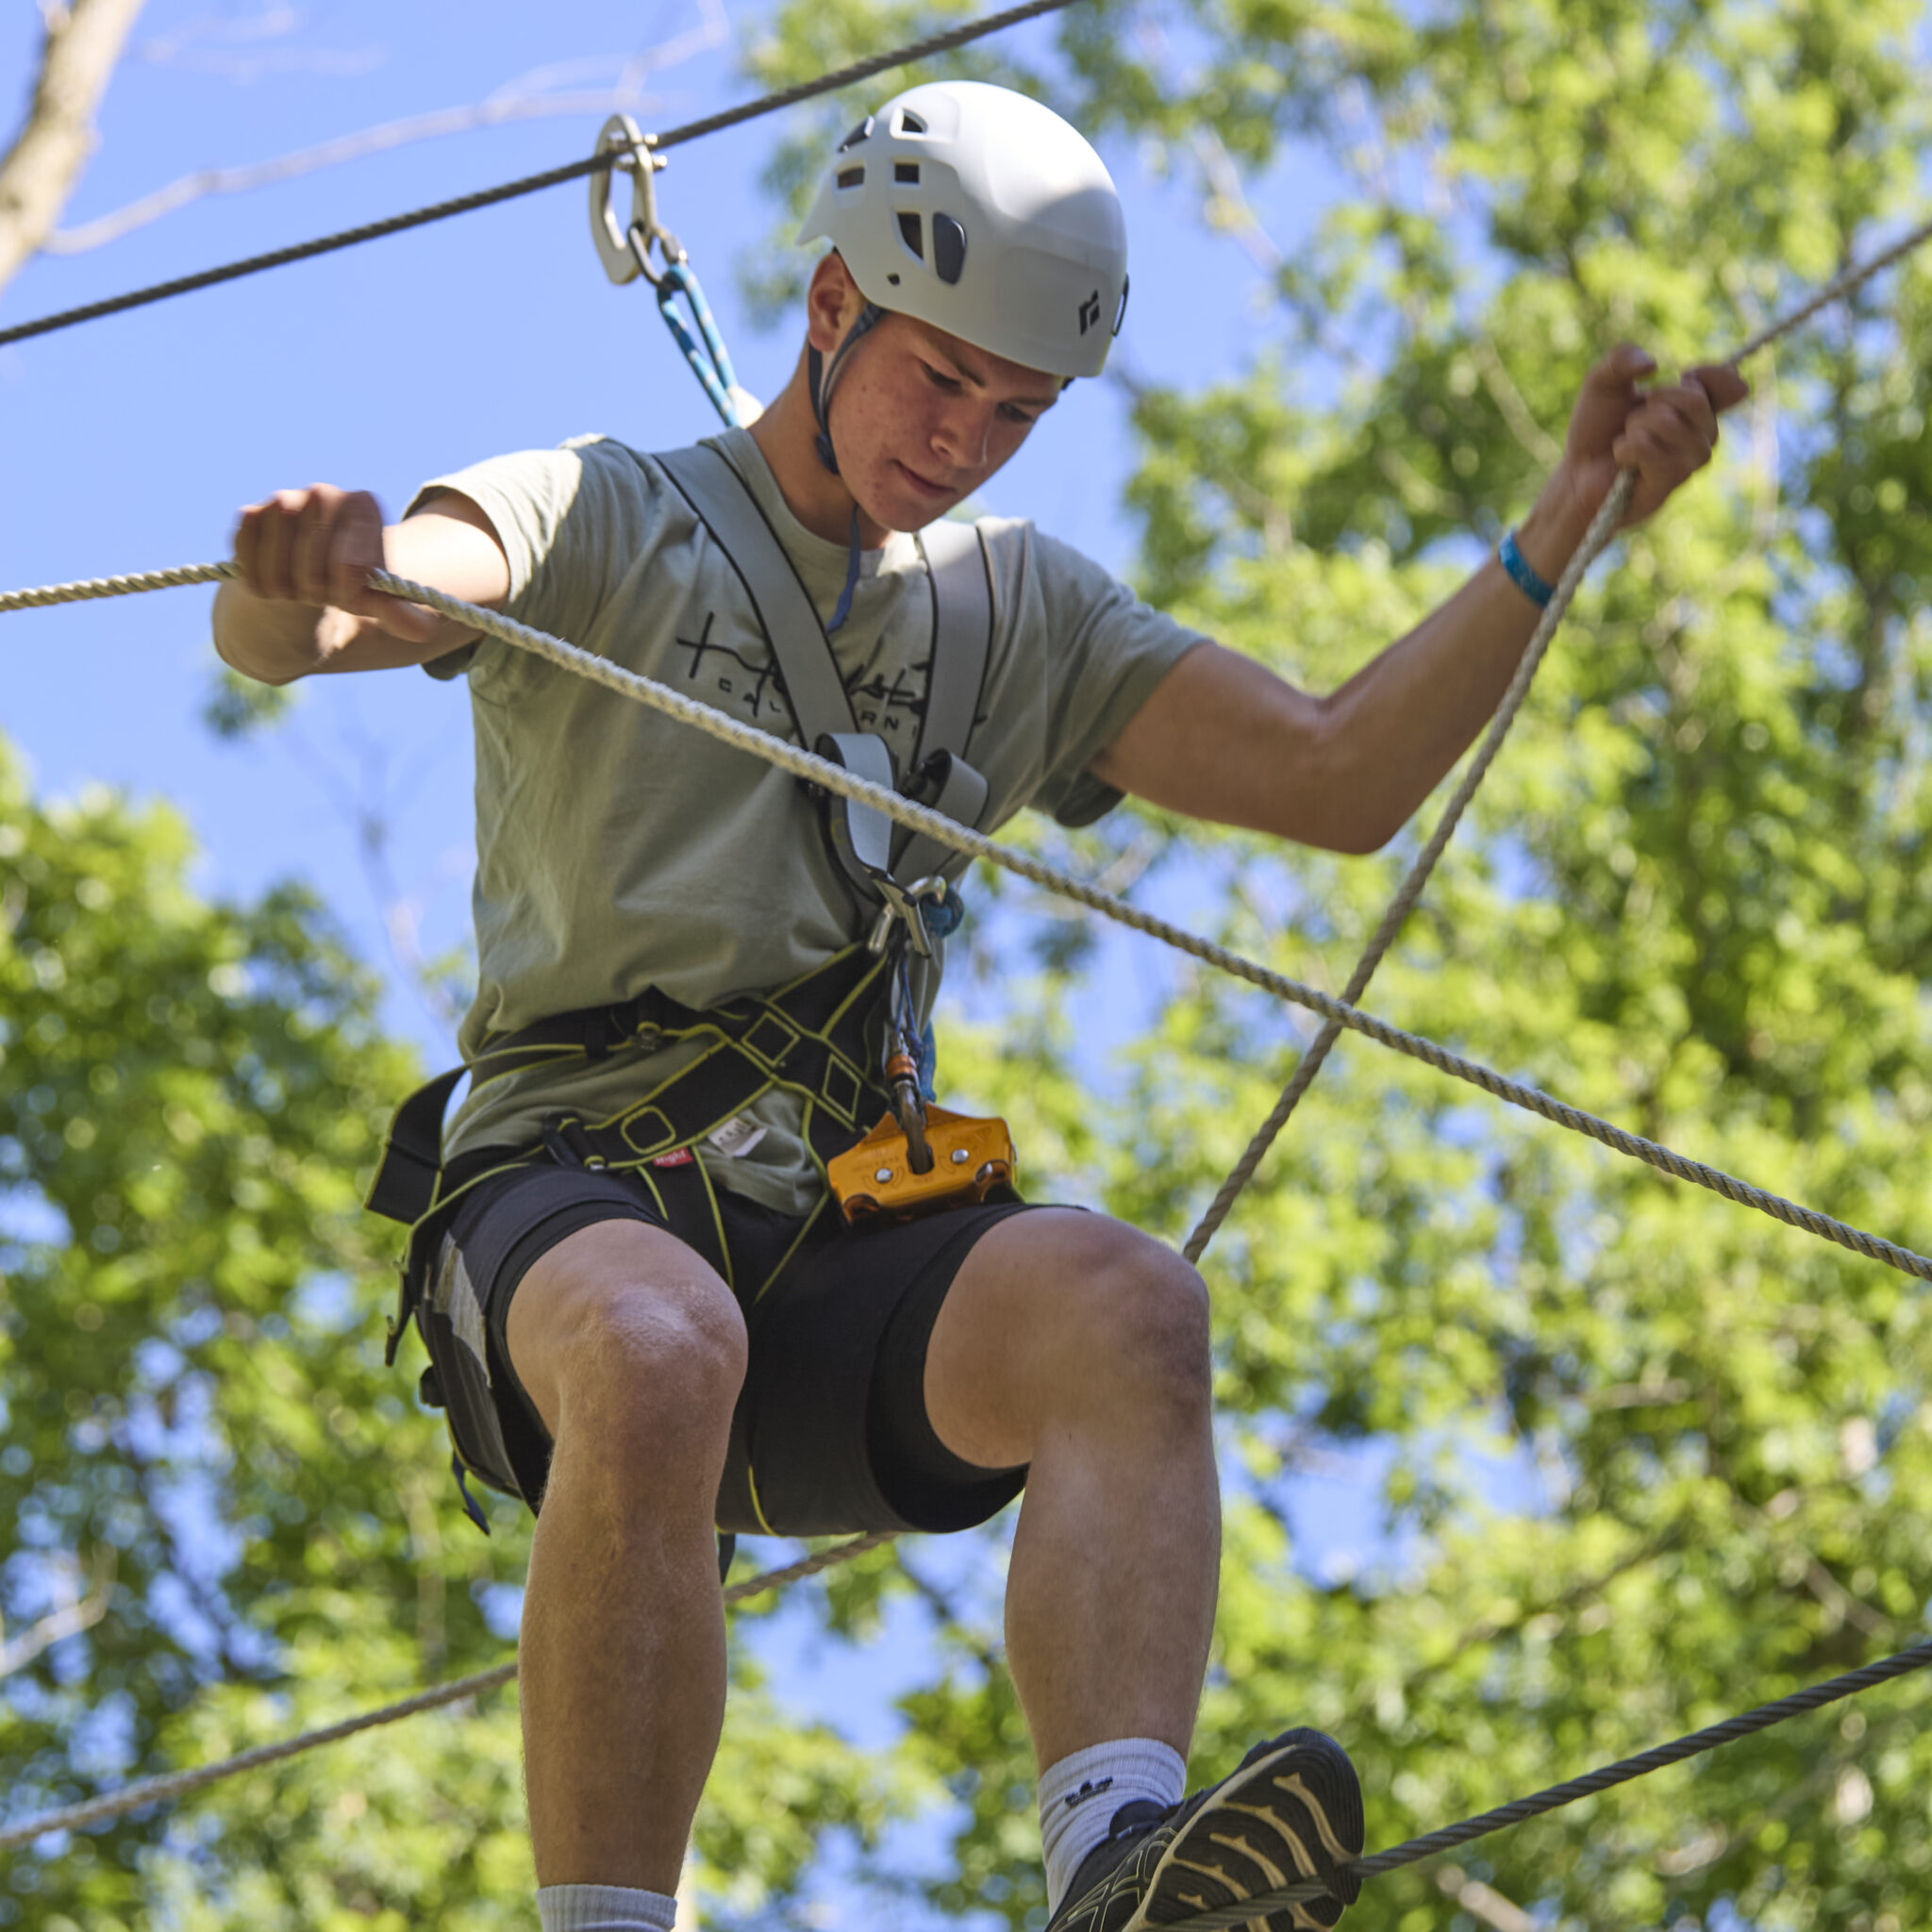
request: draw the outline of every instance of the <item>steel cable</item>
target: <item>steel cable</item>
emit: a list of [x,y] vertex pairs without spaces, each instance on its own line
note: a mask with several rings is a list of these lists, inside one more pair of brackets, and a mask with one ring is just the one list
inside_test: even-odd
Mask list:
[[[244,1751],[210,1764],[142,1779],[86,1801],[37,1814],[0,1829],[0,1853],[19,1849],[50,1833],[78,1829],[150,1806],[172,1802],[219,1781],[273,1764],[381,1725],[475,1697],[512,1682],[518,1672],[513,1660],[335,1724]],[[876,1532],[837,1545],[726,1589],[722,1599],[729,1606],[820,1574],[893,1540],[891,1533]]]
[[[1364,1879],[1420,1861],[1742,1739],[1834,1702],[1932,1665],[1932,1640],[1874,1663],[1842,1674],[1715,1724],[1356,1861],[1349,1868],[1357,1878]],[[1335,1897],[1328,1887],[1312,1879],[1167,1924],[1161,1932],[1230,1932],[1299,1903]]]
[[[602,153],[493,187],[45,316],[0,330],[0,347],[409,230],[575,180],[612,165],[612,155]],[[711,114],[651,139],[659,153],[841,89],[896,67],[924,59],[1074,4],[1074,0],[1028,0],[1024,4],[853,63],[833,72]]]

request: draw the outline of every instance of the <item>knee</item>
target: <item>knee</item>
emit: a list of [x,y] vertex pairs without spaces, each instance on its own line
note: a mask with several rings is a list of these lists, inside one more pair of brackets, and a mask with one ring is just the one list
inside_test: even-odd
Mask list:
[[1117,1224],[1101,1224],[1108,1232],[1094,1244],[1066,1340],[1077,1373],[1116,1399],[1124,1382],[1143,1416],[1149,1404],[1188,1415],[1204,1415],[1211,1406],[1211,1339],[1208,1291],[1196,1269],[1167,1247]]
[[728,1288],[715,1278],[679,1283],[675,1289],[608,1286],[579,1297],[556,1339],[557,1434],[594,1432],[609,1468],[665,1470],[691,1460],[721,1463],[734,1406],[746,1371],[746,1338],[743,1319]]

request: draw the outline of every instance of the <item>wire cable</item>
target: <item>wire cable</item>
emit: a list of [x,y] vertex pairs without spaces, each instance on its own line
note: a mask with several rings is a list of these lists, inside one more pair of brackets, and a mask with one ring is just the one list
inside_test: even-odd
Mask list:
[[[514,199],[609,169],[615,158],[607,152],[493,187],[29,321],[0,331],[0,347],[376,240]],[[1024,4],[974,22],[929,35],[898,48],[702,118],[652,138],[652,147],[662,152],[864,80],[888,70],[930,58],[1074,4],[1074,0],[1028,0]]]
[[[1349,1868],[1362,1880],[1427,1858],[1770,1728],[1822,1707],[1932,1665],[1932,1640],[1874,1662],[1717,1724],[1357,1861]],[[1298,1904],[1335,1896],[1324,1884],[1307,1881],[1253,1896],[1244,1901],[1172,1922],[1161,1932],[1233,1932]]]
[[[34,1815],[0,1829],[0,1853],[18,1850],[53,1832],[76,1830],[154,1805],[172,1802],[216,1782],[270,1765],[370,1729],[483,1694],[514,1681],[518,1665],[513,1661],[435,1687],[416,1695],[328,1725],[236,1754],[217,1762],[136,1781],[98,1797]],[[725,1589],[722,1599],[727,1607],[837,1567],[893,1540],[891,1532],[873,1532]]]

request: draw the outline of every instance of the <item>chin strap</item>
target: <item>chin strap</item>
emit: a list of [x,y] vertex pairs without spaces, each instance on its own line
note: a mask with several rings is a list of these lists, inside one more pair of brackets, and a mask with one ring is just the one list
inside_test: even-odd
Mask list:
[[829,405],[837,383],[854,348],[884,317],[887,311],[869,302],[827,363],[814,345],[808,348],[808,375],[813,411],[820,429],[814,445],[820,460],[829,474],[839,475],[839,466],[832,443],[829,426]]
[[828,637],[839,631],[849,616],[861,564],[859,512],[855,504],[850,524],[848,556],[845,578],[833,616],[824,626]]
[[[808,375],[813,412],[819,427],[814,448],[824,469],[834,476],[840,474],[829,427],[829,408],[832,394],[854,349],[885,316],[886,311],[869,301],[827,363],[815,346],[808,346]],[[824,625],[828,636],[837,632],[848,618],[860,567],[859,512],[855,502],[851,522],[846,576],[833,617]]]

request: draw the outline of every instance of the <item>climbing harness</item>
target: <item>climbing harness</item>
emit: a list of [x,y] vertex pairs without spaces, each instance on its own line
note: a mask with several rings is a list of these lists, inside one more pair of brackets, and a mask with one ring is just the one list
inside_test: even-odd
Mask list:
[[[856,802],[865,805],[965,856],[986,861],[1283,1000],[1611,1150],[1824,1241],[1921,1280],[1932,1282],[1932,1258],[1719,1170],[1582,1110],[1202,937],[1018,849],[955,824],[930,809],[661,685],[548,634],[385,571],[373,571],[371,589],[425,606],[580,675]],[[237,566],[225,561],[0,593],[0,612],[235,578]]]
[[[787,987],[698,1012],[652,989],[626,1002],[550,1017],[487,1043],[472,1062],[430,1080],[398,1108],[367,1205],[408,1229],[385,1357],[392,1365],[405,1329],[414,1323],[431,1361],[420,1392],[448,1419],[454,1474],[470,1519],[486,1526],[466,1477],[534,1501],[541,1488],[541,1446],[498,1418],[473,1291],[453,1265],[443,1238],[458,1202],[480,1183],[515,1167],[546,1161],[641,1177],[659,1198],[682,1196],[693,1212],[677,1216],[723,1278],[737,1290],[734,1262],[697,1149],[731,1130],[764,1095],[779,1089],[803,1102],[803,1139],[848,1221],[895,1219],[983,1201],[993,1187],[1012,1184],[1016,1161],[1006,1123],[949,1114],[938,1161],[927,1139],[932,1054],[912,982],[915,959],[936,971],[940,947],[961,909],[942,869],[963,869],[940,841],[895,832],[891,816],[816,788],[827,842],[870,932]],[[762,634],[802,742],[891,791],[899,781],[891,750],[878,734],[859,729],[824,625],[757,500],[723,452],[701,445],[647,458],[683,496],[744,588],[747,625]],[[934,615],[928,689],[908,779],[930,789],[935,810],[970,826],[984,810],[988,783],[965,759],[990,657],[993,613],[986,559],[974,526],[943,524],[921,535]],[[553,1115],[536,1146],[479,1151],[446,1168],[441,1152],[443,1116],[466,1072],[474,1093],[517,1074],[587,1064],[625,1049],[650,1053],[686,1041],[708,1042],[706,1053],[607,1119]],[[838,1160],[862,1135],[869,1150],[864,1181]]]
[[[610,282],[622,286],[641,278],[655,292],[662,319],[723,421],[729,426],[746,426],[763,412],[758,401],[738,384],[730,357],[683,243],[658,219],[655,177],[667,164],[654,136],[642,134],[631,116],[612,115],[599,134],[597,155],[608,163],[589,175],[591,230],[598,255]],[[629,220],[619,221],[611,203],[620,175],[628,175],[633,185]],[[676,311],[675,299],[684,295],[697,329],[695,336]],[[654,271],[649,258],[655,247],[663,265]]]
[[[371,1210],[406,1225],[395,1314],[389,1325],[384,1358],[392,1366],[406,1327],[414,1324],[430,1361],[419,1386],[425,1401],[445,1412],[454,1474],[467,1514],[487,1534],[487,1519],[468,1489],[467,1476],[536,1505],[548,1455],[539,1437],[493,1400],[481,1307],[446,1232],[459,1202],[482,1182],[517,1168],[548,1162],[591,1172],[636,1175],[728,1287],[755,1295],[764,1283],[740,1282],[708,1174],[691,1150],[707,1141],[723,1144],[759,1098],[778,1089],[802,1102],[802,1136],[820,1168],[850,1144],[887,1099],[869,1032],[874,1025],[891,961],[855,944],[769,996],[748,995],[702,1011],[685,1008],[655,989],[624,1003],[557,1015],[487,1044],[475,1059],[424,1085],[397,1108],[367,1202]],[[445,1164],[441,1148],[443,1116],[456,1088],[467,1072],[475,1092],[523,1072],[580,1066],[626,1049],[652,1053],[685,1041],[706,1047],[697,1058],[609,1117],[592,1121],[564,1110],[547,1118],[537,1145],[479,1149]]]

